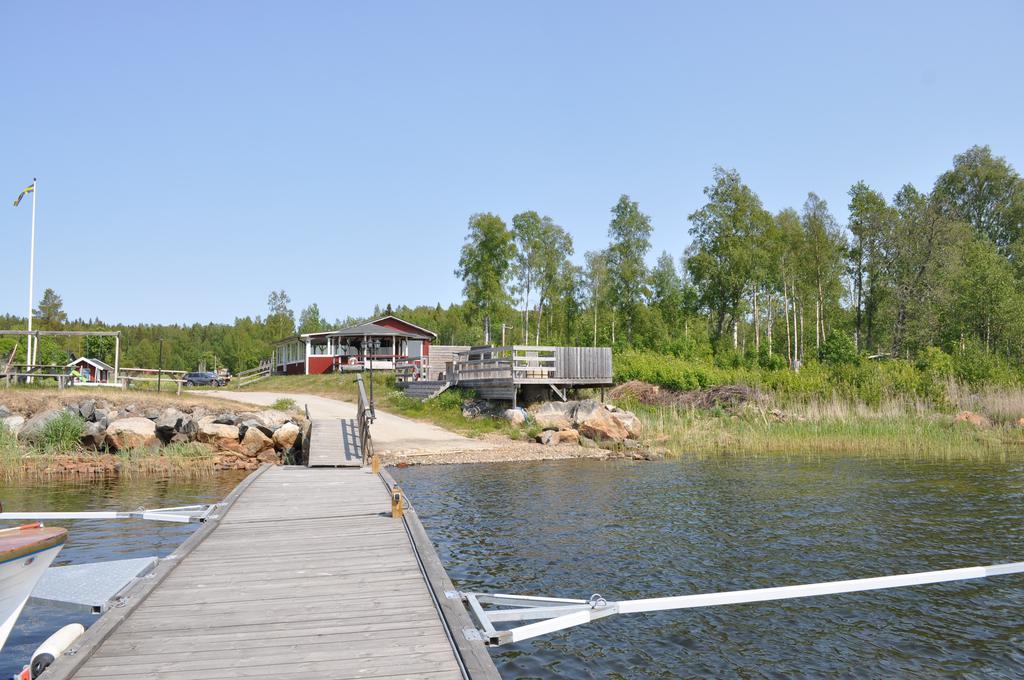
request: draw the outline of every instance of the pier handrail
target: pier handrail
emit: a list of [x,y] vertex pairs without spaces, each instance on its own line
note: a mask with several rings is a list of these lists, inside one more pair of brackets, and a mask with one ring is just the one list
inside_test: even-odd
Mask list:
[[357,376],[356,382],[358,390],[357,413],[357,426],[360,446],[360,450],[362,454],[362,464],[366,466],[373,455],[373,447],[372,438],[370,432],[370,425],[374,417],[372,406],[367,398],[362,378],[362,376]]

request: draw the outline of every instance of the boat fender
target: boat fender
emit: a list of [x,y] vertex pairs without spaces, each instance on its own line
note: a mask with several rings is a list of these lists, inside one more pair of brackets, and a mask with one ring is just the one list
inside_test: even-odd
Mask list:
[[32,656],[30,666],[32,679],[38,678],[67,648],[85,632],[84,626],[79,623],[73,623],[61,628],[44,641],[35,651]]

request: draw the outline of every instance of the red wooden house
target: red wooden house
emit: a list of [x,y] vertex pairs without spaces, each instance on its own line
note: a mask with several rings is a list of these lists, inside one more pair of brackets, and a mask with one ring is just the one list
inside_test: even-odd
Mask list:
[[274,365],[275,372],[302,375],[320,374],[334,371],[361,370],[371,366],[376,369],[394,369],[397,362],[410,361],[427,362],[431,345],[436,339],[436,333],[393,316],[386,316],[366,323],[337,330],[303,334],[282,340],[275,344]]
[[79,382],[90,384],[104,384],[109,382],[115,369],[101,360],[83,357],[80,357],[67,364],[67,368],[71,368],[75,370],[80,377],[75,379]]

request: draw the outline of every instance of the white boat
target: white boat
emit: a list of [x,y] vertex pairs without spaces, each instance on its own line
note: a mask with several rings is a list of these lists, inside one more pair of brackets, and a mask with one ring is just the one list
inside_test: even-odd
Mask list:
[[27,600],[36,584],[61,550],[67,538],[67,531],[63,528],[45,527],[38,523],[0,530],[0,649],[2,649]]

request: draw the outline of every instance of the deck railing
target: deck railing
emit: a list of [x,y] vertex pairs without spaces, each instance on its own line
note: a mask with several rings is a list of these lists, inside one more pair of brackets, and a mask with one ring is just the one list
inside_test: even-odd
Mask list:
[[367,465],[373,454],[373,445],[370,430],[370,425],[373,421],[375,417],[372,403],[367,399],[362,376],[357,376],[358,399],[357,404],[357,424],[360,447],[363,465]]
[[610,383],[612,378],[611,348],[566,347],[514,345],[497,347],[474,347],[467,351],[458,353],[452,367],[453,383],[477,381],[527,383],[578,382]]
[[400,357],[395,359],[394,367],[396,378],[396,383],[402,383],[416,381],[426,379],[426,370],[428,363],[426,357]]

